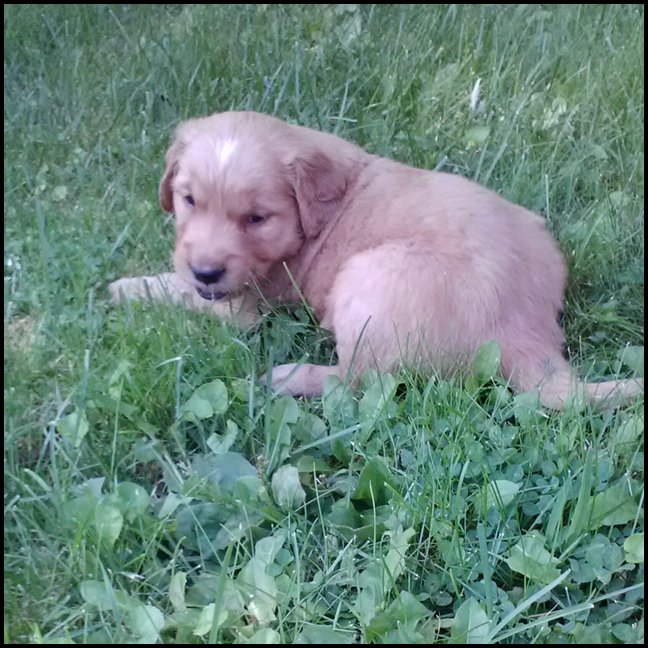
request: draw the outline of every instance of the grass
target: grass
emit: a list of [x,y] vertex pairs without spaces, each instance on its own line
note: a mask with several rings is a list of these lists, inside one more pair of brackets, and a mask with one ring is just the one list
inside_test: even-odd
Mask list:
[[[330,363],[332,342],[301,310],[280,310],[253,330],[242,332],[194,313],[135,305],[114,311],[108,306],[106,284],[121,276],[168,270],[174,225],[157,206],[157,187],[170,134],[181,119],[232,108],[260,110],[352,139],[376,154],[467,175],[547,217],[571,269],[565,316],[570,355],[590,379],[643,371],[643,7],[627,5],[311,5],[9,5],[4,8],[5,56],[5,623],[5,643],[254,642],[458,642],[635,643],[643,641],[643,405],[600,414],[579,406],[560,414],[539,412],[524,395],[513,397],[499,381],[447,382],[409,373],[368,377],[355,394],[332,382],[322,399],[275,398],[255,381],[272,364],[310,356]],[[469,100],[479,78],[479,97]]]

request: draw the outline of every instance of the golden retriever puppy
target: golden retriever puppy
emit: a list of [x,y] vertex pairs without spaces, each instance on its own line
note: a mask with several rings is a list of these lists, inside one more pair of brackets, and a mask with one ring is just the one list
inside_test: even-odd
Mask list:
[[470,369],[476,351],[485,341],[496,340],[501,348],[501,372],[516,391],[536,390],[543,406],[560,409],[571,395],[581,394],[602,405],[618,405],[643,392],[643,379],[587,384],[580,382],[563,356],[564,333],[557,321],[563,305],[566,269],[562,255],[539,216],[460,176],[414,168],[370,154],[342,139],[253,112],[227,112],[182,123],[169,150],[160,189],[160,206],[176,216],[175,273],[119,280],[109,286],[114,300],[144,298],[169,299],[247,324],[257,319],[256,297],[296,300],[305,298],[324,327],[335,333],[338,365],[282,365],[272,369],[272,388],[295,395],[319,395],[328,376],[355,379],[364,369],[392,370],[405,365],[446,375]]

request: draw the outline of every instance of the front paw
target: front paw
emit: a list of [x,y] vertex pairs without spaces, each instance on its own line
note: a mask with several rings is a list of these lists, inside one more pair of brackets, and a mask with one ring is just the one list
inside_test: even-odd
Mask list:
[[115,281],[109,284],[108,288],[110,295],[110,304],[117,305],[122,302],[135,299],[141,298],[143,290],[145,292],[145,281],[141,278],[131,277],[127,277]]

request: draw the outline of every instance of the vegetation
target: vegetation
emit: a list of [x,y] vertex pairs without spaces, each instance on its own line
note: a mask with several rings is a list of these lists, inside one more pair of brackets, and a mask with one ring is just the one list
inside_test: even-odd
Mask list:
[[174,222],[157,206],[157,188],[171,132],[182,119],[228,109],[254,109],[349,138],[371,151],[415,165],[461,173],[546,216],[571,266],[565,316],[570,356],[589,380],[643,374],[643,6],[615,5],[38,5],[5,5],[5,325],[5,576],[5,643],[255,643],[488,643],[643,643],[643,402],[613,412],[596,412],[579,402],[563,413],[541,411],[527,394],[515,396],[491,374],[497,366],[496,348],[484,347],[476,376],[462,383],[413,374],[367,375],[357,392],[331,380],[322,399],[275,397],[256,380],[273,364],[309,357],[331,363],[334,345],[302,309],[278,308],[257,327],[243,332],[202,315],[144,304],[110,308],[106,285],[117,277],[166,271],[170,266]]

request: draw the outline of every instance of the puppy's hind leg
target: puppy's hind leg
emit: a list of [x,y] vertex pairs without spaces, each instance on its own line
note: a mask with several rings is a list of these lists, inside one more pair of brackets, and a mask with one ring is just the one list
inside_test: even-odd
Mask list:
[[[360,374],[367,369],[392,370],[403,360],[415,360],[421,348],[420,329],[421,315],[419,306],[428,302],[429,284],[416,280],[429,268],[430,259],[425,256],[411,257],[411,247],[396,243],[365,251],[349,259],[335,278],[328,297],[327,309],[322,320],[322,326],[334,332],[339,363],[333,366],[288,364],[275,367],[272,371],[272,386],[275,391],[296,395],[314,396],[322,393],[326,378],[333,376],[355,383]],[[408,286],[408,291],[403,290],[403,285]]]

